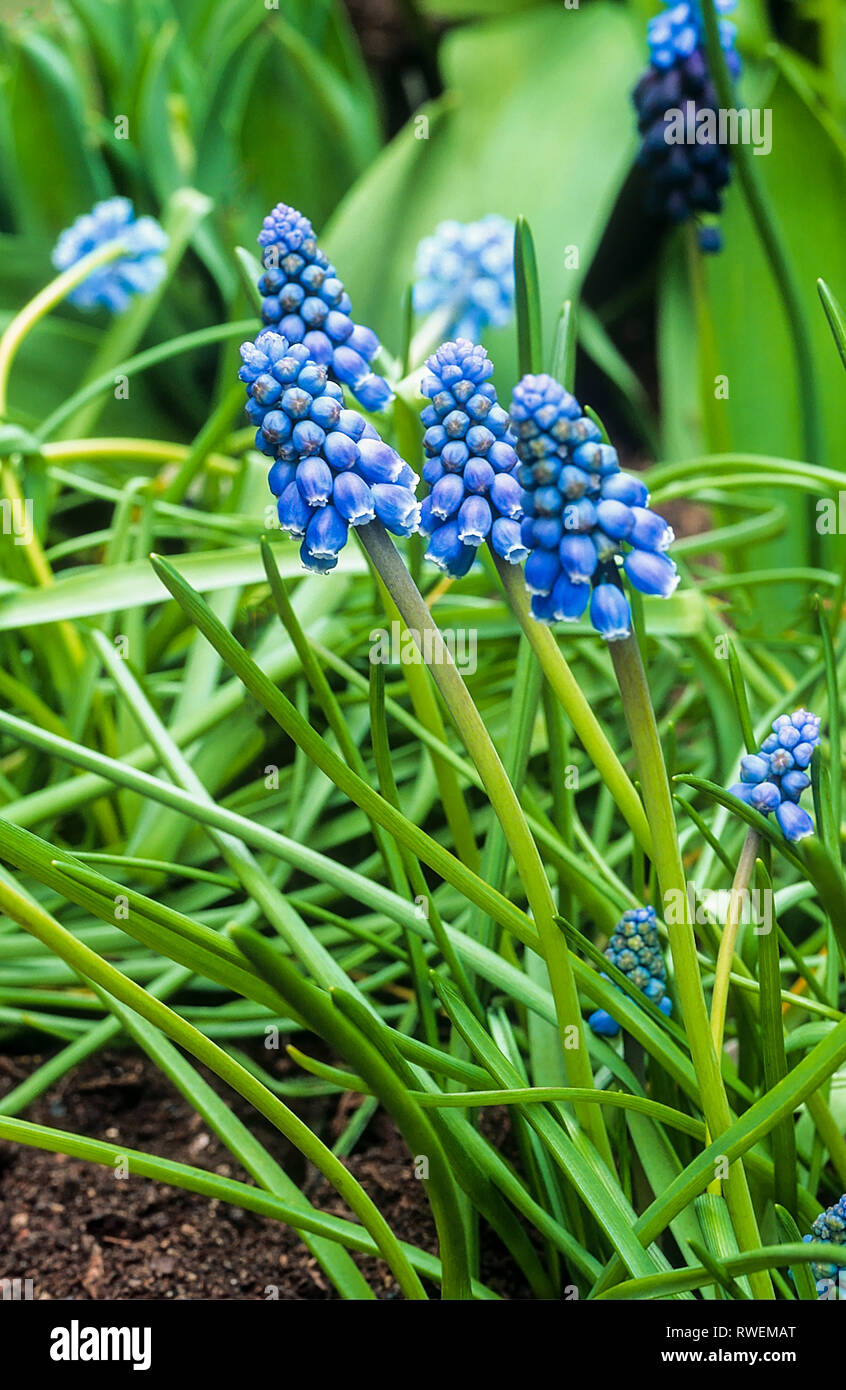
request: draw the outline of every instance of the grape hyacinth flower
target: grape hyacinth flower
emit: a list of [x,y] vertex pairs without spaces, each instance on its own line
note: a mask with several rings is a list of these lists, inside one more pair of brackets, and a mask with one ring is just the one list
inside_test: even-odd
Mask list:
[[423,239],[417,249],[413,306],[420,315],[444,309],[453,313],[448,329],[457,337],[477,341],[489,326],[497,327],[507,324],[513,316],[515,289],[513,259],[514,226],[500,215],[492,214],[466,225],[454,220],[441,222],[433,234]]
[[267,482],[276,498],[281,528],[302,541],[300,555],[306,568],[322,574],[334,568],[348,536],[348,526],[361,526],[378,518],[392,534],[406,536],[418,529],[419,508],[414,491],[419,478],[359,412],[345,408],[342,388],[329,378],[328,364],[313,361],[305,342],[292,343],[280,334],[265,328],[254,341],[242,344],[240,378],[247,385],[247,415],[257,427],[256,448],[274,460]]
[[430,536],[426,557],[452,577],[461,577],[469,571],[479,546],[488,539],[494,551],[511,564],[521,563],[529,553],[521,541],[521,489],[514,475],[518,465],[508,413],[498,404],[496,391],[489,379],[494,369],[483,347],[461,338],[444,344],[427,361],[420,392],[432,401],[420,414],[425,425],[424,446],[427,458],[422,475],[432,489],[421,506],[420,530]]
[[303,343],[314,363],[327,367],[332,379],[350,389],[366,411],[383,411],[394,395],[389,383],[369,368],[381,347],[373,330],[353,322],[351,300],[331,263],[318,247],[311,222],[296,210],[280,202],[265,219],[259,236],[264,272],[257,284],[262,297],[262,321],[293,344]]
[[[846,1245],[846,1194],[838,1202],[819,1215],[814,1222],[810,1233],[802,1237],[805,1243],[819,1241],[839,1245]],[[844,1264],[812,1262],[811,1269],[816,1282],[817,1293],[819,1299],[846,1298],[846,1251],[844,1251]]]
[[[698,0],[680,3],[664,0],[670,9],[649,21],[650,65],[633,92],[642,142],[637,162],[646,168],[651,178],[646,210],[679,224],[702,214],[719,214],[722,206],[722,190],[730,180],[730,162],[724,145],[719,144],[718,132],[703,128],[707,119],[715,124],[719,103],[707,63],[702,15]],[[731,76],[737,78],[741,64],[734,47],[736,28],[729,20],[719,20],[720,38]],[[705,252],[719,251],[722,239],[716,225],[700,226],[700,245]],[[735,9],[736,0],[717,0],[717,9],[724,14]]]
[[[605,957],[614,965],[666,1015],[670,1015],[672,1004],[666,992],[666,972],[657,931],[654,908],[648,907],[627,910],[616,926],[604,953]],[[599,1009],[589,1016],[588,1023],[594,1033],[601,1036],[616,1037],[620,1031],[620,1025],[605,1009]]]
[[798,804],[801,794],[812,784],[806,770],[819,743],[820,719],[803,708],[791,715],[783,714],[772,723],[772,731],[756,754],[747,755],[741,759],[741,781],[729,788],[731,793],[766,816],[773,812],[786,839],[795,842],[814,833],[812,817]]
[[125,253],[94,270],[67,295],[71,302],[83,309],[102,307],[114,314],[123,313],[134,296],[149,293],[159,285],[165,273],[164,253],[168,245],[168,237],[156,220],[148,216],[136,218],[132,202],[126,197],[115,197],[97,203],[90,212],[79,217],[61,233],[52,254],[53,265],[60,271],[68,270],[88,255],[111,242],[120,240],[126,248]]
[[515,389],[510,410],[520,462],[516,477],[523,491],[522,540],[529,553],[524,572],[534,618],[544,622],[576,621],[589,605],[590,622],[608,642],[628,637],[631,629],[631,611],[619,578],[618,561],[634,587],[646,594],[668,597],[678,585],[676,564],[665,554],[675,535],[664,519],[648,507],[648,490],[640,478],[621,472],[616,451],[604,442],[596,423],[583,415],[577,400],[549,375],[526,375]]

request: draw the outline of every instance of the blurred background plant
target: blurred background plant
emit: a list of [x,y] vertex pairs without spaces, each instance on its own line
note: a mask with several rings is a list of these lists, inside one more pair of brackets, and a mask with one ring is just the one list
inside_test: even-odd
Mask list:
[[[454,1171],[436,1173],[438,1215],[472,1207],[509,1251],[502,1289],[550,1297],[567,1281],[641,1298],[729,1288],[749,1274],[716,1194],[699,1198],[704,1130],[687,1034],[608,963],[601,950],[624,912],[660,903],[633,819],[559,711],[486,555],[457,583],[427,569],[419,537],[403,549],[440,628],[478,638],[466,683],[524,807],[563,917],[583,1010],[604,1009],[623,1025],[623,1051],[591,1035],[591,1062],[621,1173],[613,1203],[568,1109],[525,1097],[525,1087],[563,1085],[554,1009],[521,882],[474,770],[420,666],[370,663],[371,638],[399,616],[355,543],[346,545],[333,579],[302,575],[295,543],[281,540],[237,374],[239,344],[258,332],[256,234],[279,200],[303,210],[351,296],[356,321],[377,332],[397,395],[377,429],[418,472],[423,459],[418,390],[422,357],[455,327],[450,302],[412,289],[420,244],[445,224],[518,219],[518,328],[499,311],[481,333],[504,405],[523,371],[553,371],[594,414],[677,531],[678,592],[635,604],[634,618],[678,809],[683,866],[700,887],[729,889],[748,826],[723,790],[786,709],[817,709],[825,732],[812,776],[817,836],[792,849],[762,822],[761,885],[773,874],[781,959],[746,925],[722,966],[715,922],[699,924],[699,964],[707,994],[724,990],[726,1078],[739,1156],[765,1124],[748,1169],[764,1244],[784,1243],[771,1262],[778,1296],[814,1296],[795,1243],[846,1188],[841,827],[844,538],[817,525],[817,507],[846,495],[843,315],[817,279],[846,295],[846,21],[842,4],[739,2],[740,97],[773,113],[773,152],[751,160],[768,199],[813,356],[813,402],[797,377],[796,338],[741,177],[725,189],[721,254],[702,258],[695,235],[647,214],[632,92],[648,61],[649,0],[535,3],[531,0],[151,0],[59,0],[7,16],[0,33],[0,328],[49,282],[58,235],[98,202],[118,196],[161,223],[168,239],[162,280],[115,319],[59,301],[3,358],[5,410],[0,441],[5,501],[32,499],[34,534],[0,535],[0,893],[0,1037],[13,1055],[41,1038],[45,1056],[0,1099],[0,1136],[111,1164],[111,1148],[15,1120],[126,1030],[258,1184],[256,1189],[139,1159],[135,1170],[300,1225],[334,1288],[349,1298],[367,1294],[344,1249],[380,1249],[404,1294],[441,1275],[427,1247],[407,1259],[338,1164],[363,1149],[379,1099],[410,1143],[439,1141]],[[228,1083],[318,1167],[370,1235],[316,1214],[268,1142],[224,1107],[183,1051]],[[584,620],[560,639],[586,702],[635,776],[609,654]],[[430,1094],[455,1087],[512,1099],[497,1132]],[[261,1046],[270,1028],[296,1043],[295,1066]],[[248,935],[223,930],[271,925],[276,962]],[[475,1217],[466,1220],[470,1273],[482,1277]],[[449,1278],[462,1288],[462,1255],[448,1249]],[[326,1014],[329,985],[354,995]],[[817,453],[806,448],[811,407],[817,407]],[[497,310],[511,283],[496,259]],[[315,990],[284,970],[297,959]],[[391,1057],[392,1081],[372,1053]]]

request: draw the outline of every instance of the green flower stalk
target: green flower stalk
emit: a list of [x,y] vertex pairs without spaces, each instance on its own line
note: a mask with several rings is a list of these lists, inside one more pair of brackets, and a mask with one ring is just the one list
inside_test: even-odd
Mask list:
[[[609,648],[641,781],[644,804],[652,832],[653,859],[663,902],[670,896],[684,905],[683,920],[668,930],[677,992],[711,1141],[715,1140],[730,1127],[732,1119],[706,1005],[698,962],[694,927],[678,840],[669,781],[639,646],[634,635],[610,644]],[[739,1246],[743,1250],[757,1250],[761,1242],[745,1172],[741,1163],[732,1164],[726,1184],[726,1198]],[[749,1276],[755,1298],[770,1299],[774,1296],[769,1275],[764,1270]]]
[[[556,908],[543,863],[521,807],[490,736],[424,600],[385,530],[378,522],[371,522],[357,532],[374,566],[391,595],[409,629],[432,641],[433,659],[430,670],[459,733],[480,776],[492,806],[501,825],[535,921],[550,979],[568,1082],[576,1086],[593,1087],[593,1078],[577,989],[566,943],[556,921]],[[579,1121],[613,1171],[613,1159],[602,1117],[592,1113],[598,1107],[576,1106]]]

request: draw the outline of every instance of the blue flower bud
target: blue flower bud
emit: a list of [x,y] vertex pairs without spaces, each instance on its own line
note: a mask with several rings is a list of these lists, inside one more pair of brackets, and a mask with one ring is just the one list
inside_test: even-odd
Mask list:
[[548,595],[551,591],[560,571],[560,564],[556,552],[539,549],[534,549],[526,561],[524,573],[526,585],[531,594]]
[[307,542],[304,538],[300,547],[299,554],[304,567],[314,573],[328,573],[337,567],[338,559],[338,554],[320,555],[313,554],[309,548]]
[[783,775],[791,770],[795,765],[795,760],[793,756],[786,747],[778,747],[769,756],[770,767],[773,773]]
[[263,432],[268,440],[275,444],[285,443],[293,434],[293,424],[289,416],[279,410],[271,410],[264,415],[262,423]]
[[679,579],[675,564],[664,555],[644,550],[633,550],[625,557],[624,568],[627,576],[634,587],[647,594],[669,597],[678,585]]
[[360,457],[358,467],[362,475],[367,481],[375,483],[393,483],[399,478],[403,463],[396,451],[379,439],[372,439],[363,436],[358,445]]
[[395,395],[386,380],[371,372],[358,382],[355,390],[355,394],[365,409],[374,413],[384,411]]
[[[497,476],[490,464],[484,458],[470,457],[463,470],[463,477],[465,486],[468,492],[483,494],[488,492]],[[498,475],[504,477],[508,475]]]
[[310,557],[315,559],[336,558],[346,542],[348,527],[347,522],[332,505],[313,510],[305,535],[305,543]]
[[775,810],[776,819],[786,839],[795,842],[814,833],[814,824],[809,814],[792,800],[782,800]]
[[649,509],[635,506],[630,509],[633,522],[628,538],[631,544],[639,548],[656,551],[665,551],[674,539],[674,533],[661,516]]
[[326,438],[325,431],[312,420],[306,420],[295,423],[292,434],[292,443],[301,456],[309,456],[319,453]]
[[648,503],[649,494],[645,484],[637,477],[621,472],[602,480],[601,499],[619,501],[630,507],[635,506],[645,507]]
[[485,498],[471,495],[463,501],[458,514],[459,536],[464,544],[476,547],[482,544],[487,537],[492,525],[491,509]]
[[744,783],[757,784],[770,777],[770,763],[769,758],[759,755],[746,755],[741,760],[741,779]]
[[288,531],[292,537],[298,538],[304,536],[309,521],[314,511],[304,499],[296,482],[291,482],[284,490],[277,503],[277,512],[282,529]]
[[406,487],[395,484],[375,483],[371,489],[376,515],[386,528],[394,534],[401,536],[411,535],[418,527],[420,509],[413,492]]
[[355,471],[346,471],[338,474],[334,479],[332,498],[333,504],[345,521],[354,526],[366,524],[376,518],[370,486]]
[[596,517],[597,523],[608,537],[615,539],[628,539],[635,520],[633,508],[616,499],[608,498],[601,498],[596,505]]
[[529,553],[527,547],[523,544],[520,525],[517,521],[500,515],[493,522],[491,530],[491,545],[495,552],[512,565],[524,562]]
[[433,531],[426,553],[426,558],[450,575],[457,577],[466,572],[464,564],[468,552],[472,560],[476,551],[471,547],[464,546],[459,537],[457,520],[449,520]]
[[765,814],[775,810],[780,803],[780,794],[778,786],[773,781],[764,781],[748,788],[748,801],[751,806]]
[[811,786],[811,779],[804,773],[795,769],[786,772],[781,779],[781,793],[790,800],[797,801],[802,792]]
[[370,374],[367,361],[353,349],[346,346],[341,346],[335,349],[333,356],[333,366],[336,377],[343,383],[355,390]]
[[574,582],[564,573],[560,573],[553,587],[551,595],[553,617],[559,621],[575,621],[581,618],[588,604],[590,589],[586,582]]
[[621,1030],[619,1024],[604,1010],[600,1009],[593,1012],[589,1017],[588,1022],[591,1029],[596,1035],[613,1038],[619,1035]]
[[310,409],[310,419],[320,426],[326,432],[332,431],[339,423],[342,408],[340,402],[328,394],[324,394],[314,399]]
[[438,524],[436,519],[446,519],[456,514],[465,497],[465,490],[462,478],[458,475],[449,473],[444,475],[433,487],[431,495],[431,511],[434,525]]
[[803,769],[809,766],[812,759],[814,748],[816,745],[809,742],[804,742],[797,745],[793,751],[793,757],[794,763],[797,768]]
[[350,438],[347,434],[339,430],[329,433],[326,437],[323,448],[325,457],[333,469],[341,471],[355,467],[359,461],[359,449],[354,439]]
[[310,457],[303,460],[297,467],[296,484],[303,499],[309,507],[322,507],[328,502],[332,494],[333,484],[332,471],[323,458]]
[[[596,526],[598,522],[596,506],[587,498],[583,498],[576,502],[567,504],[564,508],[562,518],[565,531],[589,534]],[[538,490],[546,493],[548,489],[542,489]]]
[[489,497],[492,507],[503,517],[518,522],[522,514],[522,507],[521,503],[522,491],[512,473],[497,473],[492,479],[489,489]]
[[590,581],[597,567],[597,554],[592,539],[586,535],[564,535],[558,547],[558,554],[564,573],[572,583],[584,585]]
[[268,475],[268,484],[271,491],[277,498],[281,496],[290,482],[295,479],[296,469],[292,464],[286,462],[278,461],[270,469]]
[[631,629],[631,615],[629,605],[624,593],[615,583],[601,582],[593,588],[590,603],[590,620],[596,630],[608,641],[620,640],[629,636]]

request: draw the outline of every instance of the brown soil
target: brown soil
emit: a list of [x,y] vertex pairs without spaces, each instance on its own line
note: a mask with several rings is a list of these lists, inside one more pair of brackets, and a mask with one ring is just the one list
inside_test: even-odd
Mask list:
[[[275,1221],[176,1188],[135,1177],[117,1181],[110,1169],[17,1145],[0,1142],[0,1278],[32,1279],[36,1299],[109,1300],[326,1300],[338,1298],[319,1266],[291,1229]],[[240,1180],[250,1180],[202,1119],[147,1059],[115,1050],[93,1058],[67,1076],[26,1112],[26,1119],[177,1160]],[[400,1237],[430,1251],[437,1249],[424,1187],[415,1179],[408,1152],[387,1117],[378,1111],[346,1162]],[[350,1217],[332,1189],[255,1111],[232,1105],[319,1209]],[[337,1139],[357,1102],[347,1095],[290,1102],[292,1106],[329,1145]],[[494,1238],[484,1246],[482,1277],[504,1297],[524,1297],[505,1253]],[[43,1058],[0,1057],[0,1096],[21,1082]],[[381,1261],[355,1257],[380,1299],[397,1297],[396,1283]],[[489,1121],[505,1132],[507,1116],[495,1115]]]

